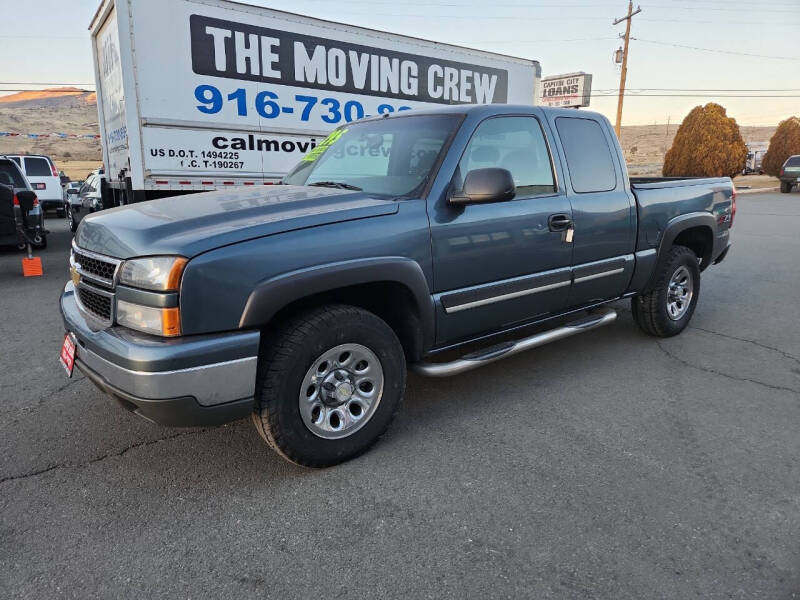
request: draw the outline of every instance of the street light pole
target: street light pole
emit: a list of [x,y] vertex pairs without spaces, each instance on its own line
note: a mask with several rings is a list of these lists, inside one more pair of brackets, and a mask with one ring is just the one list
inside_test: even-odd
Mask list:
[[636,11],[633,11],[632,0],[629,0],[628,14],[624,17],[615,20],[612,24],[616,25],[626,20],[626,29],[624,39],[624,45],[621,74],[618,102],[615,130],[618,138],[620,138],[621,132],[622,111],[627,72],[627,64],[629,47],[631,23],[633,16],[641,12],[641,8],[637,7]]

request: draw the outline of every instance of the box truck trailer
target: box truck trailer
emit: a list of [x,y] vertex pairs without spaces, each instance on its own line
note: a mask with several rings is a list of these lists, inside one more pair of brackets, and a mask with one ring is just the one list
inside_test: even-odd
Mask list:
[[218,189],[225,186],[274,184],[339,126],[364,117],[439,105],[507,103],[532,105],[540,95],[541,68],[538,62],[304,16],[225,0],[103,0],[90,24],[105,175],[102,198],[106,207],[177,194]]

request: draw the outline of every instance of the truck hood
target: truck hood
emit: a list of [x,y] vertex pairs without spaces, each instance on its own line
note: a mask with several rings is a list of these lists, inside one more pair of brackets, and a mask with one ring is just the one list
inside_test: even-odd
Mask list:
[[76,235],[76,242],[81,248],[122,259],[145,255],[173,254],[191,257],[218,247],[272,234],[321,225],[394,213],[398,210],[397,201],[373,198],[366,193],[319,187],[277,185],[258,188],[242,187],[234,189],[185,195],[144,202],[102,211],[83,218]]

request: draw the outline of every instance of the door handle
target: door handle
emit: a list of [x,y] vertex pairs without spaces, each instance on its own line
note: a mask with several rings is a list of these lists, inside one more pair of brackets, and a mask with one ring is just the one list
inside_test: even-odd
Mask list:
[[569,215],[561,213],[561,214],[549,215],[548,221],[549,231],[558,232],[566,230],[572,227],[573,222]]

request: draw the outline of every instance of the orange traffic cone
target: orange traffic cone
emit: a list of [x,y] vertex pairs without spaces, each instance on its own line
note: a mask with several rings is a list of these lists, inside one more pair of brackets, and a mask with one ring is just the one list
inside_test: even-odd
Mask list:
[[27,244],[28,257],[22,259],[23,277],[43,276],[43,270],[41,260],[39,257],[33,257],[30,244]]

